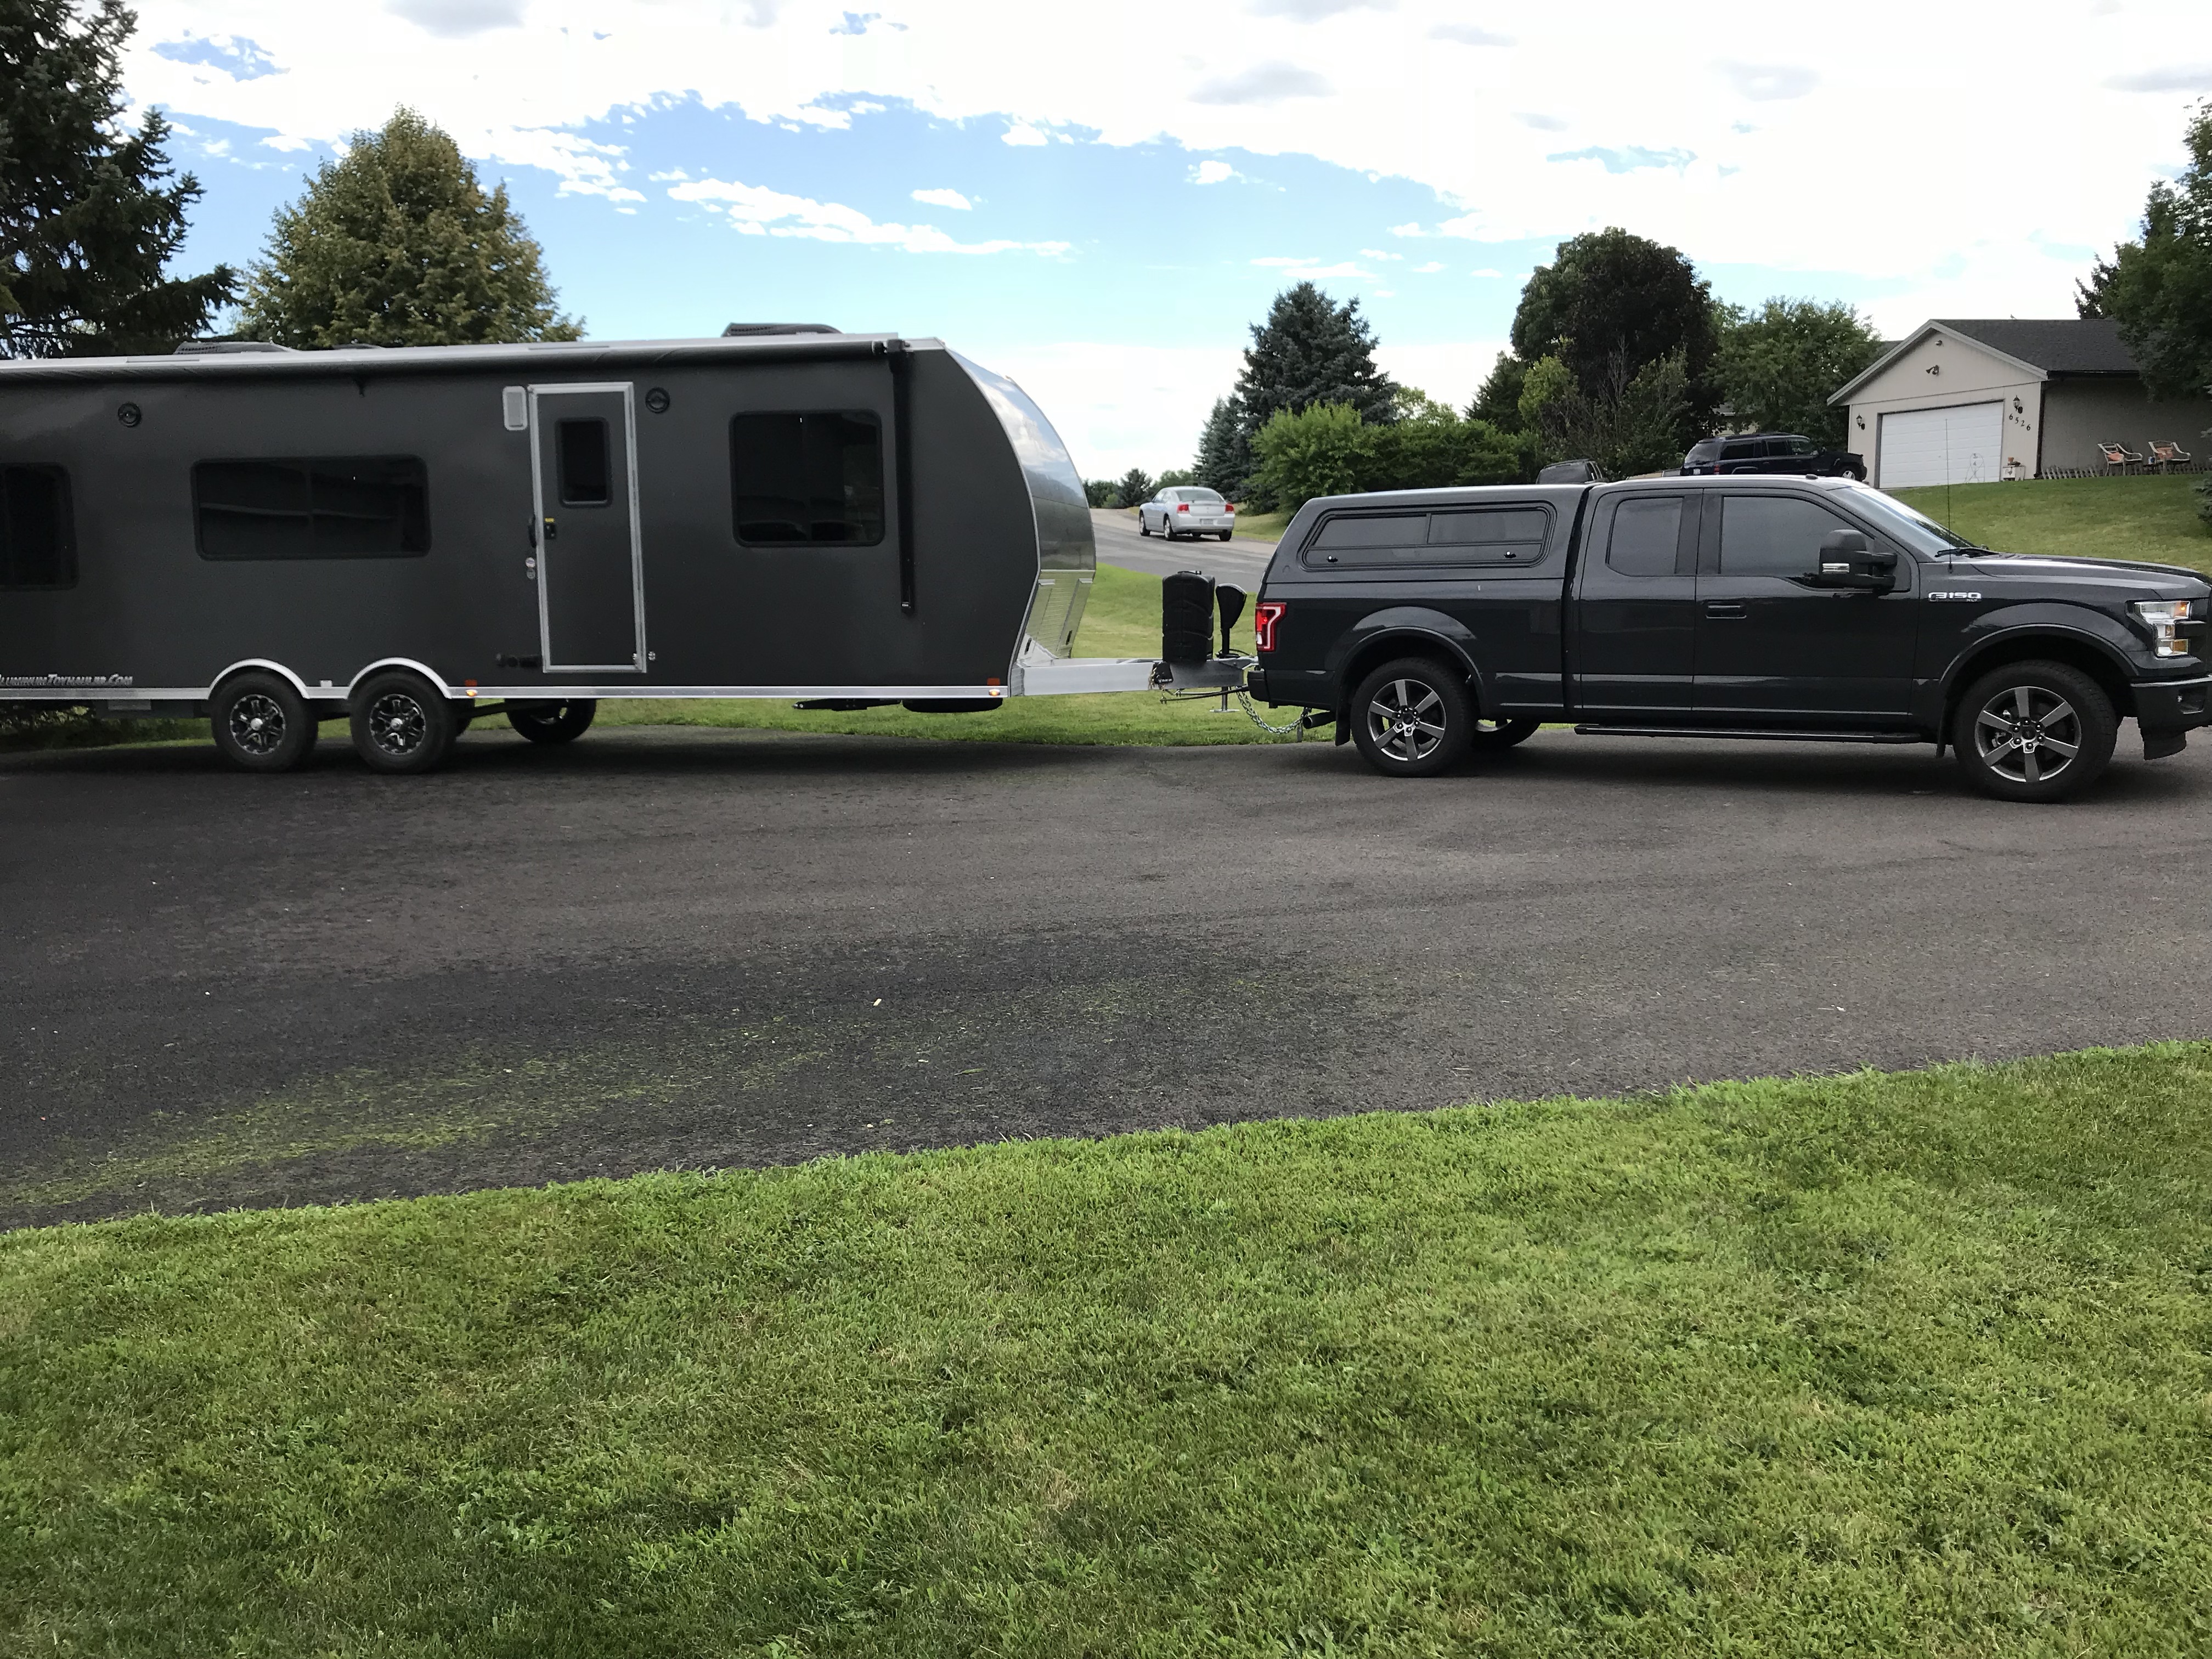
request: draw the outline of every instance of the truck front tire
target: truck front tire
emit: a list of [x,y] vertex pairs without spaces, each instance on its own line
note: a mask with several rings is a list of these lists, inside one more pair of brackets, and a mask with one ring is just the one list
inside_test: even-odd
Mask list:
[[457,734],[457,722],[450,701],[420,675],[402,668],[374,673],[356,688],[352,699],[351,731],[356,750],[370,769],[393,775],[423,773],[434,769],[447,758]]
[[1462,763],[1469,750],[1474,721],[1473,706],[1463,675],[1430,658],[1411,658],[1389,661],[1366,676],[1353,696],[1350,709],[1352,738],[1364,759],[1379,772],[1395,777],[1429,777]]
[[2093,783],[2107,768],[2113,752],[2118,721],[2110,697],[2088,675],[2060,662],[2029,661],[2007,665],[1978,678],[1961,698],[1954,714],[1951,739],[1966,779],[1980,792],[2004,800],[2039,803],[2062,800]]
[[313,756],[319,724],[297,690],[283,676],[266,671],[248,671],[225,681],[210,703],[210,726],[216,749],[232,765],[253,773],[276,773],[295,769]]

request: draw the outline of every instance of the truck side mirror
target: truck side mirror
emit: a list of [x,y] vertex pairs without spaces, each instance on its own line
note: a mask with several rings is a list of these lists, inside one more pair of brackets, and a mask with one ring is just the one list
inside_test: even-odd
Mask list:
[[1842,530],[1827,533],[1820,545],[1818,568],[1805,579],[1813,586],[1832,588],[1886,592],[1894,587],[1897,556],[1893,551],[1872,549],[1865,535],[1857,531]]

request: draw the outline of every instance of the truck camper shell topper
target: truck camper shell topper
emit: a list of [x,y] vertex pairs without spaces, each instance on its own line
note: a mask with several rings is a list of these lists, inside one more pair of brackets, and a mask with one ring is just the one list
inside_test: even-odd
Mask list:
[[0,698],[100,703],[120,714],[205,706],[229,674],[275,672],[327,715],[367,677],[403,665],[449,698],[763,697],[976,706],[1015,695],[1142,688],[1150,661],[1070,659],[1097,561],[1086,501],[1066,446],[1021,387],[931,340],[787,325],[716,338],[305,351],[231,349],[152,356],[0,362]]

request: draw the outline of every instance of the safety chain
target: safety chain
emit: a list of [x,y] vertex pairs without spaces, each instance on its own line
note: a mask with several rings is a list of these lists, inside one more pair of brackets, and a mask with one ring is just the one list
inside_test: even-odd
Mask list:
[[1247,690],[1239,686],[1235,692],[1246,714],[1262,731],[1276,735],[1292,734],[1295,741],[1304,741],[1306,728],[1303,716],[1294,719],[1290,726],[1279,726],[1270,724],[1260,716]]

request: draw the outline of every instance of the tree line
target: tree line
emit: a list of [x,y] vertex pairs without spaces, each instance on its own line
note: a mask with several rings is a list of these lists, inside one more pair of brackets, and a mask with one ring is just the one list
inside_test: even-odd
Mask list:
[[503,183],[487,191],[451,137],[402,107],[380,131],[353,133],[342,156],[322,165],[297,203],[278,211],[264,255],[243,273],[222,264],[194,276],[169,275],[204,188],[191,173],[178,173],[167,154],[170,126],[157,109],[129,125],[120,58],[137,21],[122,0],[0,0],[0,356],[72,356],[158,353],[211,333],[228,317],[231,336],[305,349],[532,341],[579,338],[582,325],[560,313],[538,246],[511,205]]

